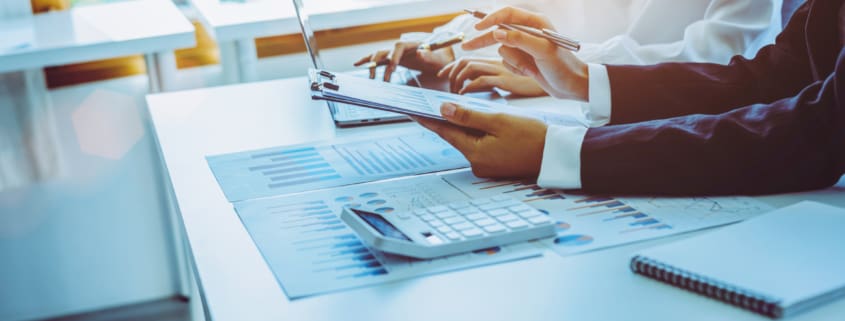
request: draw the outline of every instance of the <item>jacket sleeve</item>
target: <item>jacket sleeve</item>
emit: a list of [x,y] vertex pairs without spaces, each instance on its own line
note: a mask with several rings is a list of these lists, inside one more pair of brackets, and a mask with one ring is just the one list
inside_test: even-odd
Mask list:
[[782,98],[794,95],[813,79],[804,34],[805,24],[809,7],[805,5],[797,12],[786,28],[777,38],[775,44],[763,47],[752,60],[736,55],[728,65],[704,63],[666,63],[649,66],[607,66],[610,82],[612,107],[611,124],[621,124],[693,114],[717,114],[754,103],[764,102],[769,103]]
[[797,191],[826,187],[835,184],[845,170],[845,49],[839,52],[834,72],[826,78],[809,84],[793,97],[785,98],[766,104],[757,104],[735,109],[720,115],[707,115],[699,114],[633,124],[616,125],[589,129],[582,145],[582,187],[590,192],[615,193],[699,194],[753,194]]

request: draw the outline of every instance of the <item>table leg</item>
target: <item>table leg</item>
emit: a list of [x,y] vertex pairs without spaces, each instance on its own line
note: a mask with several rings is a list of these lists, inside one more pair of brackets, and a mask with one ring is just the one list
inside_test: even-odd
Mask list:
[[256,64],[257,62],[257,54],[255,44],[253,38],[230,41],[226,41],[219,43],[220,55],[220,61],[223,74],[223,79],[224,83],[231,84],[243,82],[249,82],[257,80]]
[[219,43],[220,57],[220,63],[222,71],[223,84],[233,84],[241,82],[240,75],[240,67],[238,55],[236,48],[236,41],[224,41]]
[[47,86],[46,78],[42,69],[23,70],[24,86],[26,93],[26,101],[28,105],[23,112],[26,123],[22,124],[23,133],[29,147],[30,153],[34,153],[34,161],[31,165],[35,170],[36,177],[44,180],[56,177],[61,174],[62,166],[56,122],[52,103]]
[[146,69],[147,71],[149,85],[148,90],[149,93],[157,93],[163,91],[162,77],[160,67],[158,60],[159,58],[153,53],[148,53],[144,55]]
[[258,60],[256,47],[254,39],[243,39],[236,42],[236,47],[239,66],[240,78],[242,82],[251,82],[257,80],[257,69],[256,65]]

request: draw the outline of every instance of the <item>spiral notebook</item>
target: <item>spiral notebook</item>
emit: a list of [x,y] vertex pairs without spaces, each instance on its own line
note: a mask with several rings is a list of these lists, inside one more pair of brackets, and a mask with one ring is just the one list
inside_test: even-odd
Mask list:
[[630,265],[633,272],[773,318],[787,317],[845,296],[845,210],[824,204],[812,202],[801,202],[701,236],[641,251],[632,258]]

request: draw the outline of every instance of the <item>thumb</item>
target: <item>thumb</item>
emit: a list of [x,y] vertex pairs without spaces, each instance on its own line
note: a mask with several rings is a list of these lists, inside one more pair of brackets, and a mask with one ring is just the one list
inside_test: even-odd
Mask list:
[[466,108],[456,104],[446,102],[441,107],[441,115],[449,122],[463,127],[475,129],[482,131],[486,133],[494,134],[500,131],[499,125],[499,120],[497,114],[480,111]]

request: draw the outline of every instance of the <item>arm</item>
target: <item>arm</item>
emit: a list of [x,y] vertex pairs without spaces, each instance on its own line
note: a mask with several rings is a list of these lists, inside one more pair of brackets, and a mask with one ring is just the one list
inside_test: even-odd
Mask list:
[[626,123],[673,117],[698,113],[709,114],[723,113],[738,107],[761,102],[768,103],[795,94],[813,79],[804,34],[804,28],[809,7],[805,6],[795,14],[787,27],[778,37],[775,44],[764,47],[755,58],[750,60],[736,55],[728,65],[701,63],[667,63],[649,66],[607,66],[610,80],[612,108],[611,122],[615,124]]
[[834,184],[845,171],[845,81],[845,52],[841,50],[835,72],[822,81],[818,81],[804,88],[794,97],[778,100],[769,104],[758,104],[736,109],[722,115],[695,115],[640,123],[589,129],[582,144],[581,155],[581,180],[583,188],[591,192],[608,193],[713,194],[753,194],[786,192],[821,188]]
[[[644,65],[665,62],[681,62],[685,61],[726,63],[735,55],[749,52],[754,53],[764,44],[769,44],[780,30],[780,0],[728,0],[692,1],[688,4],[680,4],[675,0],[654,0],[649,3],[644,12],[626,34],[619,35],[599,44],[585,44],[578,56],[585,61],[606,64],[629,64]],[[672,17],[680,14],[674,11],[685,7],[692,11],[700,12],[698,7],[706,5],[703,18],[687,25],[688,20],[682,18],[673,23]],[[683,29],[682,37],[676,41],[667,42],[660,39],[648,39],[667,33],[667,29]]]

